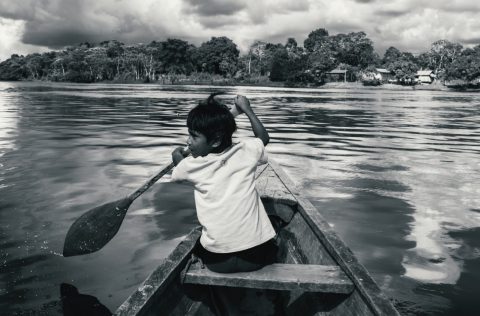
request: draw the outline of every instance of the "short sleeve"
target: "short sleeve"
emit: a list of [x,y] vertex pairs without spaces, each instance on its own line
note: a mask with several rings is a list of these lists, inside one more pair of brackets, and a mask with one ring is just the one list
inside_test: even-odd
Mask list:
[[173,182],[188,181],[188,176],[189,174],[187,170],[187,162],[186,160],[190,157],[184,158],[186,159],[181,160],[177,166],[175,166],[172,172],[171,181]]
[[258,165],[264,164],[268,162],[268,157],[265,151],[265,147],[262,140],[259,138],[254,138],[252,139],[248,139],[246,142],[245,140],[246,148],[249,153],[255,160]]

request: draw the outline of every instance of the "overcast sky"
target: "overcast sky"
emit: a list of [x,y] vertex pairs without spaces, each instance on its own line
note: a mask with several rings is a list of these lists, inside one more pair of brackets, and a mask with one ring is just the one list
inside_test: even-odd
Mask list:
[[474,0],[134,0],[0,0],[0,60],[4,60],[14,53],[25,54],[56,49],[86,41],[93,42],[115,39],[125,43],[148,43],[153,40],[161,41],[169,38],[179,38],[198,45],[214,36],[226,36],[232,39],[243,52],[254,39],[285,44],[287,37],[294,37],[301,46],[311,31],[320,28],[326,28],[330,34],[364,31],[373,42],[378,53],[382,55],[386,48],[394,46],[404,51],[417,52],[427,51],[435,40],[444,39],[470,46],[480,44],[480,1]]

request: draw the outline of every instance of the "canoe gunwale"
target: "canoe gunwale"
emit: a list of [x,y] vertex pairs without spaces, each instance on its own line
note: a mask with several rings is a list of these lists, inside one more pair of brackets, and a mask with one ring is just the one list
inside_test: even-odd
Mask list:
[[161,295],[171,282],[181,271],[188,261],[201,233],[201,227],[195,227],[174,249],[146,279],[142,284],[116,311],[114,315],[139,315],[152,301],[154,296]]
[[276,162],[270,160],[269,165],[273,170],[285,187],[290,192],[297,202],[298,211],[332,257],[337,263],[351,279],[361,295],[369,305],[375,315],[400,315],[389,300],[385,295],[363,265],[359,263],[356,257],[350,249],[339,237],[335,231],[330,226],[317,209],[311,202],[300,194],[298,188],[289,177]]

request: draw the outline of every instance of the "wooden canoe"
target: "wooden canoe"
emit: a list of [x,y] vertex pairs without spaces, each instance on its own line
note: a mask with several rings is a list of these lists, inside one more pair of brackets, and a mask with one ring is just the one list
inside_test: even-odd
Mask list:
[[127,300],[116,310],[116,315],[212,315],[211,311],[197,298],[186,292],[186,283],[205,284],[197,286],[216,286],[245,287],[247,294],[242,302],[248,315],[391,315],[400,315],[366,270],[357,260],[352,252],[337,235],[315,207],[297,191],[292,182],[276,163],[271,162],[257,171],[257,188],[267,211],[277,230],[277,243],[279,247],[276,264],[266,267],[262,270],[248,273],[220,274],[201,268],[198,263],[190,264],[191,253],[200,235],[199,228],[194,229]]

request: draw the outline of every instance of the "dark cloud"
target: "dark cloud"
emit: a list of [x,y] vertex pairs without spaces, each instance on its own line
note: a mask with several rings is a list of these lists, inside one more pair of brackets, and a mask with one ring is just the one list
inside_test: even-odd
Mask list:
[[153,40],[161,40],[170,35],[167,31],[156,27],[155,32],[147,25],[134,16],[128,14],[119,18],[113,23],[101,23],[93,21],[78,22],[66,20],[36,21],[29,21],[26,23],[22,39],[23,43],[32,45],[45,46],[56,49],[66,46],[73,45],[83,42],[90,42],[97,43],[102,41],[115,39],[128,44],[143,42],[149,42]]
[[33,10],[20,12],[10,11],[5,10],[1,10],[0,13],[0,17],[15,20],[29,20],[33,18],[34,14]]
[[460,43],[461,42],[468,45],[479,45],[480,43],[480,37],[472,37],[470,38],[466,38],[460,39]]
[[208,17],[222,15],[233,15],[242,10],[247,6],[239,1],[213,0],[186,0],[185,3],[186,7],[184,9],[186,13],[192,13],[201,16],[206,16]]
[[410,10],[378,10],[374,12],[376,15],[390,17],[399,17],[407,14],[411,12]]
[[87,29],[77,28],[66,28],[51,30],[48,28],[43,28],[27,27],[23,35],[22,41],[26,44],[42,46],[46,46],[53,49],[60,49],[66,46],[75,45],[83,42],[98,43],[107,40],[117,40],[127,44],[144,43],[148,43],[154,40],[163,40],[169,37],[173,37],[167,32],[162,33],[160,32],[153,33],[147,28],[138,29],[134,32],[120,32],[123,30],[118,28],[117,32],[110,32],[106,33]]
[[233,25],[241,23],[241,22],[238,18],[229,16],[219,16],[214,18],[210,17],[198,17],[198,22],[202,24],[205,27],[210,29],[214,29],[221,28],[221,27],[229,25]]
[[214,29],[238,24],[239,20],[237,14],[246,8],[246,4],[239,1],[211,0],[185,0],[183,4],[183,12],[187,15],[194,16],[194,19],[207,29]]
[[269,8],[272,11],[276,13],[282,13],[301,12],[308,11],[310,7],[310,2],[306,1],[296,0],[298,1],[292,1],[281,3],[281,5],[279,5]]
[[376,1],[377,0],[353,0],[354,2],[361,3],[372,3]]
[[55,32],[51,32],[45,29],[31,28],[27,27],[25,32],[23,36],[23,42],[27,44],[45,46],[56,49],[64,47],[64,46],[73,45],[83,42],[95,42],[99,40],[98,36],[85,31],[73,29],[63,29],[60,31]]
[[[263,2],[259,0],[252,0],[246,11],[250,20],[249,23],[256,25],[260,25],[266,23],[274,17],[278,15],[283,15],[285,16],[293,13],[296,14],[304,12],[306,13],[310,10],[311,5],[310,1],[306,0],[299,0],[293,1],[285,0],[267,1]],[[282,26],[281,24],[277,25],[281,28]]]
[[[117,10],[107,10],[99,6],[95,7],[92,2],[71,0],[41,0],[34,3],[32,14],[24,15],[26,21],[22,38],[22,43],[27,44],[41,46],[57,49],[83,42],[91,42],[96,43],[106,40],[115,39],[128,44],[163,39],[170,34],[161,26],[156,25],[154,32],[148,21],[131,13],[127,9]],[[14,9],[19,12],[30,12],[30,9],[18,6]],[[2,5],[0,9],[6,7]]]
[[473,13],[480,12],[480,6],[479,4],[474,2],[475,3],[465,3],[461,4],[453,3],[449,3],[446,5],[439,6],[439,10],[444,12],[455,13],[453,14],[469,13]]
[[8,1],[0,0],[0,17],[16,20],[30,20],[34,18],[35,14],[35,4],[31,1],[28,0],[24,1]]

